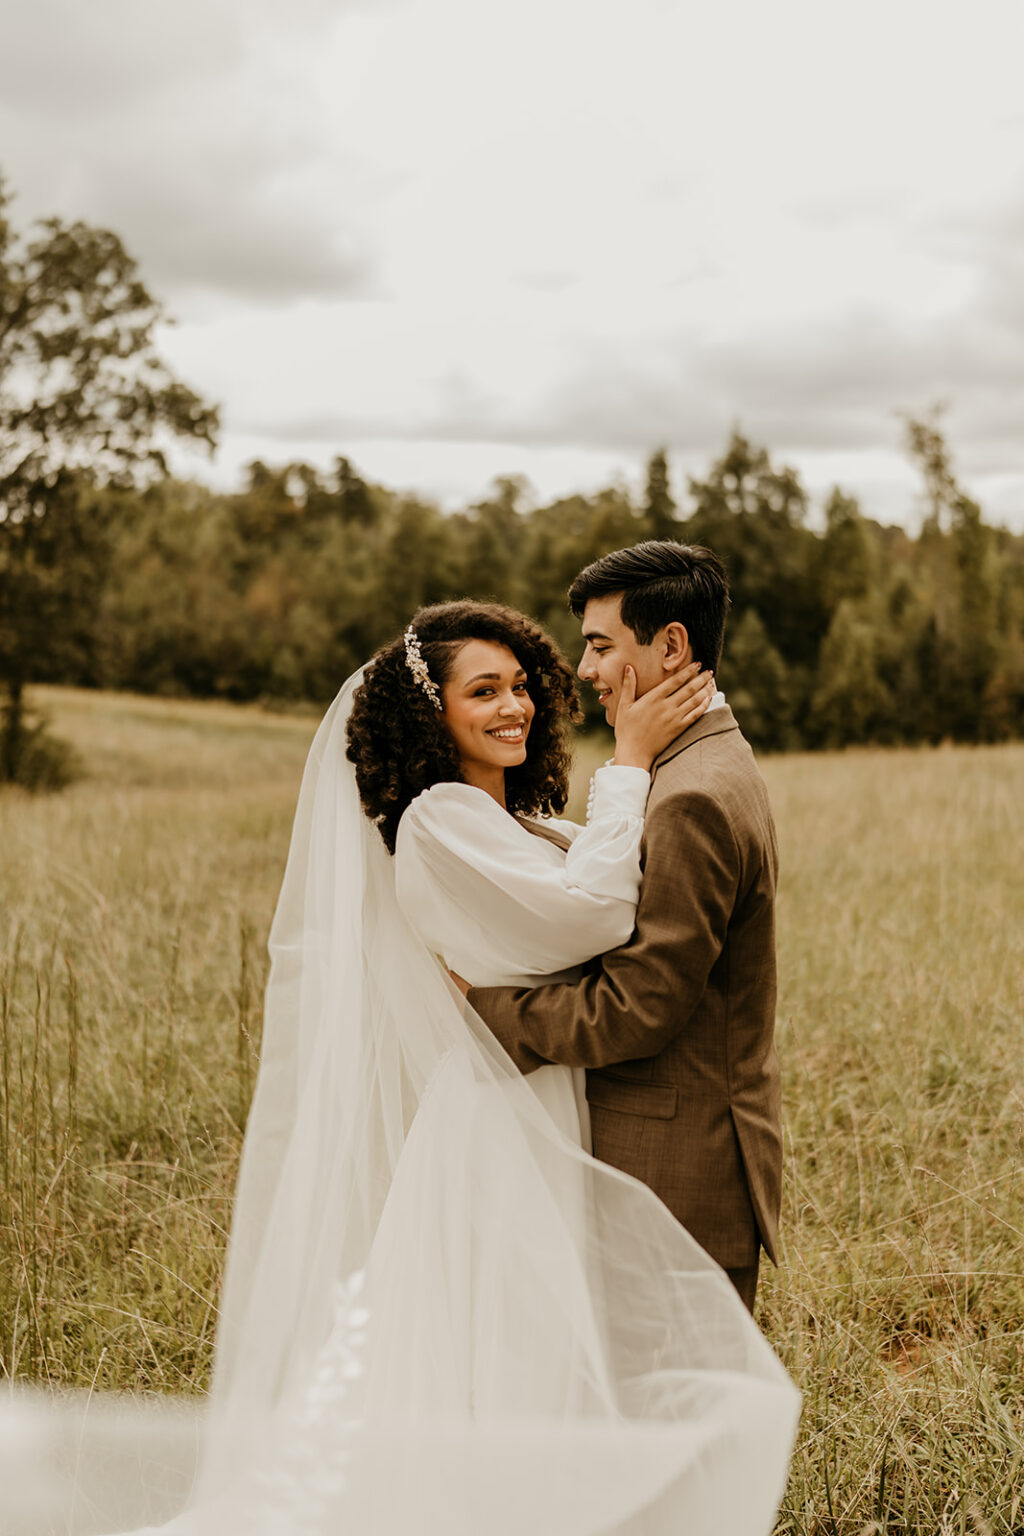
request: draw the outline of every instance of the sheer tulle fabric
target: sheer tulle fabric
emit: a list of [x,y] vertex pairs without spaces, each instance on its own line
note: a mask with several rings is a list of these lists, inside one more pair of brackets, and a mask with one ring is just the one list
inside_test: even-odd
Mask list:
[[[345,752],[345,724],[356,675],[328,711],[309,756],[270,945],[272,960],[260,1074],[247,1132],[222,1301],[213,1392],[203,1420],[102,1404],[11,1403],[0,1417],[0,1448],[19,1444],[40,1466],[35,1510],[18,1517],[7,1497],[11,1532],[121,1530],[177,1516],[171,1529],[194,1536],[261,1531],[456,1536],[594,1536],[608,1531],[750,1536],[769,1531],[783,1487],[798,1409],[797,1393],[722,1274],[648,1189],[591,1158],[561,1132],[405,919],[396,901],[393,862],[362,812]],[[104,1448],[118,1460],[116,1485],[102,1475]],[[189,1497],[182,1492],[196,1460],[200,1471]]]

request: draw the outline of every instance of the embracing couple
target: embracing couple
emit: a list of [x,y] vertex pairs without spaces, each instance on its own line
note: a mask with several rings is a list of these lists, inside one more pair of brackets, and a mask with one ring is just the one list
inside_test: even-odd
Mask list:
[[[751,1319],[761,1246],[774,1257],[781,1176],[779,1073],[774,1045],[776,841],[765,786],[729,707],[714,685],[729,601],[724,567],[709,549],[651,541],[607,555],[579,574],[568,595],[585,641],[578,676],[596,689],[615,734],[615,757],[594,775],[586,826],[566,822],[571,723],[580,716],[574,671],[544,632],[519,612],[467,600],[426,607],[341,690],[311,749],[273,932],[261,1070],[247,1135],[222,1305],[213,1404],[223,1437],[215,1486],[242,1485],[255,1443],[280,1482],[290,1455],[322,1470],[343,1445],[345,1476],[331,1515],[354,1531],[579,1536],[609,1531],[750,1536],[769,1531],[784,1484],[799,1398]],[[290,1480],[304,1528],[335,1528],[312,1508],[305,1473]]]
[[714,678],[729,604],[724,570],[710,550],[652,541],[607,556],[581,572],[568,595],[585,640],[578,676],[596,689],[615,734],[615,757],[595,773],[585,827],[557,819],[567,803],[571,723],[581,718],[573,670],[541,628],[509,608],[463,600],[426,608],[341,689],[310,749],[274,924],[259,1077],[246,1133],[219,1317],[215,1371],[195,1490],[173,1527],[185,1536],[350,1532],[355,1536],[670,1536],[768,1536],[784,1488],[800,1398],[751,1318],[761,1246],[774,1255],[781,1169],[778,1067],[773,1043],[776,844],[764,783]]
[[[775,1260],[782,1162],[779,1069],[774,1043],[776,838],[765,785],[723,694],[715,693],[701,717],[667,741],[653,740],[654,758],[617,747],[615,760],[651,769],[641,856],[643,872],[634,928],[625,944],[597,959],[579,980],[525,990],[469,988],[468,998],[524,1073],[550,1062],[585,1069],[594,1155],[648,1184],[708,1253],[725,1269],[748,1309],[753,1312],[760,1248]],[[698,663],[712,674],[719,663],[729,599],[724,570],[710,550],[667,543],[649,543],[608,555],[580,573],[569,592],[570,607],[581,622],[585,645],[578,676],[594,687],[612,728],[627,727],[633,700],[685,680]],[[495,693],[496,719],[511,719],[516,709]]]

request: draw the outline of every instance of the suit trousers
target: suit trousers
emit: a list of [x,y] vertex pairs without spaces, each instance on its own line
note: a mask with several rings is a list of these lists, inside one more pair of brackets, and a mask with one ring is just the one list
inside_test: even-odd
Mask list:
[[726,1269],[725,1272],[738,1293],[749,1312],[753,1314],[757,1286],[758,1282],[760,1253],[753,1264],[748,1266]]

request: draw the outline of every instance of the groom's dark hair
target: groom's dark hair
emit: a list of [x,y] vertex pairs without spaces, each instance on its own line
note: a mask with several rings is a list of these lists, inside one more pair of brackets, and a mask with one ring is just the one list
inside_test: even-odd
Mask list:
[[659,631],[671,622],[681,623],[687,630],[694,658],[713,671],[719,665],[730,598],[724,566],[718,556],[706,547],[664,540],[648,541],[607,554],[580,571],[568,591],[569,608],[580,619],[589,600],[615,594],[621,595],[620,613],[623,623],[632,630],[640,644],[649,645]]

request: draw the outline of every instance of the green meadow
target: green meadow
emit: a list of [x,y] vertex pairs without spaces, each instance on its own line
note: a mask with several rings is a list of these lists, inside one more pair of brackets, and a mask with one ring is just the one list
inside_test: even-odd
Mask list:
[[[803,1422],[778,1530],[808,1536],[855,1536],[868,1532],[1024,1534],[1024,746],[783,756],[764,761],[782,843],[778,1038],[786,1092],[786,1203],[783,1265],[762,1280],[759,1320],[805,1394]],[[284,864],[294,804],[314,717],[48,688],[36,694],[83,760],[87,775],[58,797],[0,791],[0,1372],[14,1378],[142,1391],[202,1391],[208,1381],[218,1286],[240,1144],[257,1065],[266,937]],[[578,815],[588,770],[605,752],[592,741],[582,748],[574,804]]]

